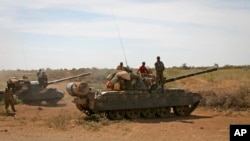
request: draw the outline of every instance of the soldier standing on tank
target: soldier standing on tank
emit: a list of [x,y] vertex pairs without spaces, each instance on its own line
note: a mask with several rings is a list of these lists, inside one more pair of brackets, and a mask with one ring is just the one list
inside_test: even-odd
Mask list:
[[10,113],[9,112],[8,109],[10,105],[12,110],[14,112],[16,112],[14,105],[14,100],[13,93],[14,95],[13,88],[5,88],[4,97],[5,106],[6,114]]
[[157,56],[157,62],[155,64],[156,76],[156,80],[159,87],[160,84],[162,91],[163,93],[164,85],[164,77],[163,73],[165,69],[164,63],[161,61],[159,56]]

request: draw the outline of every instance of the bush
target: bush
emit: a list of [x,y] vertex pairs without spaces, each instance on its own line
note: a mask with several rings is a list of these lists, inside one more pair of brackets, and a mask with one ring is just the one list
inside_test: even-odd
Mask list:
[[203,98],[202,99],[200,105],[204,107],[208,107],[225,109],[229,109],[240,110],[245,109],[250,107],[250,90],[248,87],[244,86],[239,88],[234,92],[229,94],[227,93],[221,94],[217,94],[213,91],[204,91],[200,92]]
[[66,114],[61,114],[61,113],[59,114],[55,117],[53,117],[49,119],[48,119],[47,123],[50,128],[60,129],[61,130],[65,130],[69,122],[72,118],[71,116]]
[[103,116],[93,115],[85,117],[83,118],[84,117],[77,118],[79,119],[75,122],[78,124],[83,125],[84,128],[89,130],[96,131],[103,127],[104,126],[110,125],[112,121],[109,120]]

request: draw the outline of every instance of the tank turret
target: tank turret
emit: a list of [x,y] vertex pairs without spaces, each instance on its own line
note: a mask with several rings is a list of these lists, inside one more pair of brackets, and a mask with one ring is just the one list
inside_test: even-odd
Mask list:
[[[87,83],[69,83],[67,86],[67,91],[70,95],[74,97],[73,101],[78,109],[88,115],[95,114],[100,114],[104,113],[109,119],[118,120],[124,118],[134,119],[142,117],[149,118],[159,117],[182,116],[188,116],[195,110],[199,103],[201,99],[201,95],[197,93],[189,92],[182,89],[176,88],[166,88],[162,90],[157,89],[157,85],[155,81],[155,77],[148,76],[142,77],[134,74],[130,74],[130,80],[125,80],[128,85],[125,89],[117,90],[99,90],[90,88]],[[206,70],[193,73],[171,78],[166,79],[165,82],[166,83],[185,78],[205,73],[216,71],[219,68],[211,68]]]
[[[82,74],[81,74],[69,77],[63,78],[57,80],[49,81],[45,84],[47,85],[42,85],[37,81],[30,81],[27,77],[23,77],[23,79],[19,79],[15,77],[10,78],[7,82],[7,86],[10,88],[13,88],[14,92],[14,95],[19,99],[25,104],[39,105],[44,101],[47,103],[45,104],[54,105],[60,100],[64,97],[64,92],[55,88],[47,88],[47,86],[53,84],[68,80],[76,78],[90,75],[92,73],[84,73]],[[3,96],[4,91],[1,91],[0,94],[2,93]]]

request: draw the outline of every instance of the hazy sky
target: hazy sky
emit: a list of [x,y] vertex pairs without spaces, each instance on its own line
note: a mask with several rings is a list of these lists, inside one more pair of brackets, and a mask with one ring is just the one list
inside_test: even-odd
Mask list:
[[153,67],[156,60],[156,56],[160,56],[166,67],[179,66],[185,63],[189,66],[211,66],[216,63],[221,66],[226,65],[250,65],[250,0],[18,0],[0,0],[0,69],[29,69],[50,68],[54,69],[65,68],[89,68],[93,67],[102,68],[115,68],[121,62],[127,62],[130,67],[136,68],[140,66],[142,61],[145,61],[147,66]]

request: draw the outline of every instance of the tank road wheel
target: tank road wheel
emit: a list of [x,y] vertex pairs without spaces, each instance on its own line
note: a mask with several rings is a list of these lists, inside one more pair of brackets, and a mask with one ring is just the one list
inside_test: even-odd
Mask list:
[[108,111],[107,115],[109,119],[114,120],[118,120],[122,119],[125,115],[125,111]]
[[190,113],[190,109],[192,109],[188,106],[190,105],[186,105],[184,106],[177,106],[173,108],[175,114],[179,116],[188,116]]
[[24,104],[35,106],[33,105],[41,105],[41,102],[43,101],[37,100],[32,100],[34,101],[31,100],[29,101],[23,101]]
[[164,117],[162,118],[170,116],[171,108],[169,107],[163,107],[161,108],[157,108],[157,112],[156,112],[159,117]]
[[140,110],[127,110],[126,112],[126,116],[130,119],[135,119],[140,118]]
[[143,109],[142,111],[142,115],[146,118],[150,118],[155,117],[156,111],[157,110],[152,108],[150,109]]

